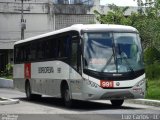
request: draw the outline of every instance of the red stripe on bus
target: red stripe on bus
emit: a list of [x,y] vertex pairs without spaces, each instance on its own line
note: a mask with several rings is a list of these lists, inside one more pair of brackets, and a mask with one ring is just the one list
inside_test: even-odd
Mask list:
[[31,63],[25,63],[24,66],[24,76],[26,79],[30,79],[31,77]]

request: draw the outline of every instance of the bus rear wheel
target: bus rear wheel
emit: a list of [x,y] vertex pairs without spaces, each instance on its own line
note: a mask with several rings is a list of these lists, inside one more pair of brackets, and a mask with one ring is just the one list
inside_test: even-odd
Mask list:
[[68,85],[65,84],[63,88],[63,100],[66,107],[71,108],[73,105],[73,100],[71,98],[71,93],[70,93]]
[[28,80],[25,85],[25,90],[26,96],[28,100],[32,100],[33,96],[31,90],[30,82]]
[[112,105],[116,107],[118,107],[122,106],[122,105],[124,101],[125,100],[111,100]]
[[30,82],[28,81],[26,81],[25,87],[25,91],[27,99],[30,100],[37,99],[41,98],[41,95],[36,94],[32,94],[31,85],[30,87]]

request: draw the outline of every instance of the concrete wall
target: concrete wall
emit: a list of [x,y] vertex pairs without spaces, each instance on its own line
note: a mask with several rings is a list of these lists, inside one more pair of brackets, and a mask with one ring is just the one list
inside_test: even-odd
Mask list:
[[0,78],[0,88],[13,88],[13,80],[2,78]]
[[[86,15],[89,9],[90,9],[88,6],[84,5],[58,5],[52,4],[54,3],[49,0],[44,0],[43,2],[38,0],[32,0],[29,2],[24,2],[24,18],[26,21],[26,26],[25,33],[24,37],[26,38],[38,35],[44,33],[48,32],[65,27],[66,27],[73,24],[85,23],[93,23],[93,20],[94,16],[92,15]],[[21,38],[21,10],[21,3],[17,0],[17,3],[13,0],[9,0],[3,1],[5,0],[0,0],[0,49],[13,49],[13,43]],[[61,21],[64,24],[60,24]],[[56,26],[59,25],[61,26]]]
[[[9,40],[12,44],[15,41],[20,40],[21,36],[20,32],[21,26],[20,20],[21,18],[20,14],[0,14],[0,38],[1,42],[9,42]],[[24,17],[26,19],[26,23],[25,38],[26,38],[40,34],[48,32],[53,30],[53,22],[54,22],[52,18],[47,14],[25,14]],[[3,49],[3,48],[7,47],[2,45],[0,48]],[[9,49],[13,46],[8,46],[8,49]]]
[[[17,0],[15,3],[15,0],[0,0],[0,49],[13,49],[13,43],[21,38],[21,10],[21,3]],[[50,14],[49,4],[48,0],[44,0],[43,2],[38,0],[32,0],[32,1],[24,3],[24,19],[26,20],[26,24],[25,37],[26,38],[44,33],[51,31],[53,31],[53,22],[54,24],[53,18]]]
[[65,15],[60,14],[56,14],[55,17],[55,24],[56,22],[55,27],[56,30],[59,29],[70,26],[74,24],[89,24],[94,23],[94,15],[90,14],[92,15],[73,15],[71,14],[67,15],[63,14]]
[[65,5],[53,5],[52,12],[56,14],[77,14],[75,15],[80,14],[87,14],[87,11],[91,9],[92,8],[86,5],[67,5],[63,4]]

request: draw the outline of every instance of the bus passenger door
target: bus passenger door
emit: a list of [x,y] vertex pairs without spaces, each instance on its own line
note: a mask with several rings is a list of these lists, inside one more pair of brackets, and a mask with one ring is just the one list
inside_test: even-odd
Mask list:
[[78,42],[76,40],[72,40],[71,54],[71,66],[77,71],[78,70],[77,67],[78,69],[77,62],[77,55],[78,57],[77,53],[78,47]]
[[77,35],[78,36],[74,36],[74,38],[72,37],[71,55],[71,58],[70,62],[71,66],[69,71],[70,85],[72,93],[72,98],[75,99],[81,99],[81,87],[82,83],[81,70],[81,56],[80,52],[81,54],[79,47],[79,36]]
[[81,54],[80,50],[79,41],[80,41],[78,35],[77,37],[73,36],[76,38],[72,38],[71,54],[71,61],[70,61],[72,68],[78,73],[76,74],[81,74]]

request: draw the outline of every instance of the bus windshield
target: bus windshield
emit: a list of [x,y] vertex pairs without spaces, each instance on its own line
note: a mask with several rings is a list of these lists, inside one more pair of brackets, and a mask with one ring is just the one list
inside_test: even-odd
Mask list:
[[84,46],[84,69],[86,69],[99,72],[118,73],[129,72],[133,72],[144,69],[143,59],[142,54],[142,50],[139,35],[136,33],[122,33],[118,32],[114,33],[110,32],[86,32],[83,34]]

